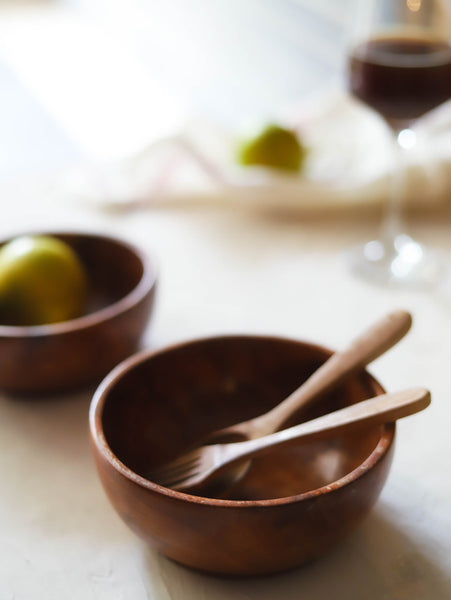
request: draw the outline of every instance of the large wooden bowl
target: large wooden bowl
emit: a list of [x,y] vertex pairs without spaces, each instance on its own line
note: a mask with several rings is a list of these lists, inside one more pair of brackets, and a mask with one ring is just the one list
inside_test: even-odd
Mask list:
[[84,265],[89,281],[89,296],[86,313],[78,318],[48,325],[23,327],[0,325],[0,388],[13,393],[43,393],[64,391],[92,384],[96,384],[118,363],[137,350],[140,339],[148,322],[152,309],[156,284],[156,270],[147,256],[134,246],[124,241],[107,236],[84,233],[68,233],[44,232],[63,240],[75,250]]
[[[145,352],[128,359],[111,372],[97,389],[91,405],[90,422],[93,451],[102,484],[115,509],[129,527],[161,553],[185,565],[216,574],[239,575],[269,574],[295,567],[317,558],[335,545],[359,523],[376,501],[387,477],[392,458],[395,425],[378,426],[359,434],[283,450],[255,460],[244,479],[228,492],[228,498],[202,498],[162,487],[148,479],[152,469],[170,459],[213,430],[260,414],[282,400],[330,355],[330,350],[308,343],[269,337],[232,336],[192,341],[153,353]],[[362,371],[294,419],[298,422],[381,393],[383,389],[366,371]]]

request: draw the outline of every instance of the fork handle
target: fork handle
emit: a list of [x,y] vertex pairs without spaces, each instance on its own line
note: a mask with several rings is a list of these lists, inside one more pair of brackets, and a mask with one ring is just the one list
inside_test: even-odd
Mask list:
[[293,414],[301,408],[342,381],[350,374],[361,369],[384,353],[399,341],[410,329],[412,322],[412,316],[405,310],[396,310],[377,322],[354,340],[346,350],[335,353],[304,382],[300,387],[274,408],[263,415],[257,417],[246,422],[246,431],[249,437],[253,439],[274,432]]
[[377,396],[292,427],[261,438],[241,442],[218,445],[221,449],[221,463],[231,463],[245,458],[248,459],[261,454],[275,447],[286,446],[300,440],[313,441],[332,437],[337,434],[347,433],[366,427],[388,423],[423,410],[430,404],[431,398],[430,393],[427,389],[418,387]]

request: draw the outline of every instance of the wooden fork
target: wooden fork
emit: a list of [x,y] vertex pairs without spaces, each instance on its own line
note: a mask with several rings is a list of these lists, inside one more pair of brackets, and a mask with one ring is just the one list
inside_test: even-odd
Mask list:
[[207,484],[226,487],[237,480],[237,469],[241,462],[270,451],[276,447],[287,446],[302,439],[306,442],[330,437],[374,425],[387,423],[423,410],[430,404],[430,392],[423,388],[412,388],[407,390],[377,396],[267,436],[242,442],[208,445],[202,446],[181,456],[152,474],[152,480],[161,485],[180,491],[193,491],[197,492],[207,489]]

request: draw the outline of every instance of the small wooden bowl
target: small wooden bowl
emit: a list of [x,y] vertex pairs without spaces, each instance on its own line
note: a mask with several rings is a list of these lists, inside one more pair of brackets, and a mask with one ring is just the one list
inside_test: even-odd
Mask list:
[[0,325],[0,388],[12,393],[43,393],[65,391],[97,383],[119,362],[135,352],[150,316],[153,304],[156,284],[156,270],[144,253],[128,243],[111,237],[84,233],[68,233],[44,232],[65,241],[75,250],[86,270],[90,286],[86,314],[76,319],[46,325],[25,327]]
[[[93,450],[100,478],[111,503],[128,526],[159,552],[185,565],[215,574],[240,575],[271,574],[295,567],[323,555],[355,527],[368,512],[378,497],[389,471],[394,445],[395,425],[378,426],[354,435],[284,450],[255,460],[244,479],[228,492],[228,498],[201,498],[162,487],[148,479],[152,469],[171,459],[211,431],[265,412],[289,394],[332,353],[328,350],[310,343],[270,337],[231,336],[205,339],[182,344],[154,353],[144,352],[125,361],[106,377],[95,393],[90,409],[90,426]],[[298,422],[381,393],[384,388],[363,370],[293,420]]]

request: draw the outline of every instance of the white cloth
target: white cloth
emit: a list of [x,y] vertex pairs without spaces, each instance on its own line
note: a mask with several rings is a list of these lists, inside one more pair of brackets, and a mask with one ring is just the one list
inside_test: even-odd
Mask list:
[[[136,156],[116,162],[86,165],[71,171],[66,180],[67,190],[76,197],[100,206],[203,204],[209,206],[225,203],[229,206],[316,212],[334,209],[367,208],[378,206],[386,200],[390,192],[390,175],[394,167],[392,134],[379,117],[341,92],[333,91],[278,118],[284,125],[295,128],[307,149],[307,157],[300,174],[286,175],[264,168],[239,166],[236,160],[236,148],[249,131],[224,131],[215,124],[198,119],[189,123],[178,135],[155,142]],[[416,129],[416,145],[406,152],[406,205],[426,209],[451,205],[451,103],[441,107],[418,123]]]

